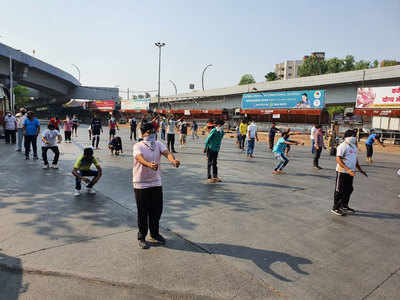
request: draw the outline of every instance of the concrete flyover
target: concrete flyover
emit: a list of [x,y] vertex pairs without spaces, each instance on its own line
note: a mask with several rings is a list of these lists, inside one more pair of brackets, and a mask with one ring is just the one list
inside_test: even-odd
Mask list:
[[118,99],[119,92],[118,88],[82,86],[78,80],[70,74],[58,68],[20,51],[4,44],[0,43],[0,85],[8,90],[10,86],[10,60],[12,61],[13,77],[13,86],[19,84],[28,87],[33,91],[33,95],[36,96],[41,103],[65,103],[71,99],[109,100]]

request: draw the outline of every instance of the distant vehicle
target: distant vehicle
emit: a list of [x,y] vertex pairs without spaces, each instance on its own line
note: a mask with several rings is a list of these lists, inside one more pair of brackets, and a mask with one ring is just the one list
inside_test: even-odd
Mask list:
[[121,119],[117,122],[120,124],[126,124],[127,122],[127,120],[125,119]]

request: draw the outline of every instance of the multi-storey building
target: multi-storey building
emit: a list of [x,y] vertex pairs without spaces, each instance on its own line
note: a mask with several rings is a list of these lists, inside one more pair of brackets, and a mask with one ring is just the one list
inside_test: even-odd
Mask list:
[[303,61],[301,60],[296,60],[292,61],[290,60],[285,61],[285,62],[278,64],[275,65],[275,72],[280,80],[285,80],[299,77],[298,74],[298,69],[301,65]]

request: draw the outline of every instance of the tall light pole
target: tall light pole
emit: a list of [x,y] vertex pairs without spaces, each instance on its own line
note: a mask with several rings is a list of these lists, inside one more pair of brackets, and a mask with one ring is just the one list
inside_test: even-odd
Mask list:
[[13,86],[13,80],[12,63],[12,58],[10,54],[9,56],[9,67],[10,85],[10,109],[13,113],[14,111],[14,102],[13,104],[14,99]]
[[156,46],[159,48],[159,60],[158,77],[158,98],[157,109],[159,109],[160,103],[160,83],[161,65],[161,48],[166,45],[166,43],[156,42],[155,45]]
[[74,64],[72,64],[73,68],[74,66],[75,68],[78,72],[78,79],[80,83],[81,78],[80,80],[81,76],[81,72],[78,66]]
[[174,86],[175,91],[175,95],[177,95],[177,88],[175,83],[171,80],[168,81]]
[[208,68],[214,65],[210,64],[209,64],[203,69],[202,74],[202,87],[203,91],[205,90],[204,87],[204,76],[205,72],[207,69]]

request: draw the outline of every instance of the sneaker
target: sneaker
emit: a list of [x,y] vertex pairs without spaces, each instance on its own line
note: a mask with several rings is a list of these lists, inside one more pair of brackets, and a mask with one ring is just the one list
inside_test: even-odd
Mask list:
[[33,159],[34,160],[38,160],[38,156],[34,156]]
[[47,164],[45,165],[43,165],[42,169],[49,169],[49,165]]
[[58,169],[58,168],[57,164],[52,164],[51,167],[53,169]]
[[354,213],[357,211],[349,207],[343,207],[342,210],[344,210],[346,212]]
[[21,152],[23,150],[19,149],[16,149],[17,152]]
[[97,193],[91,188],[87,188],[87,193],[93,195]]
[[343,216],[345,214],[339,209],[331,209],[331,213],[339,216]]
[[138,240],[138,242],[139,248],[144,249],[148,249],[149,247],[145,240],[143,238],[142,240]]
[[74,195],[75,197],[80,196],[81,193],[80,190],[75,190]]
[[25,160],[29,160],[30,159],[28,155],[27,157],[26,155]]
[[150,237],[149,241],[153,243],[157,243],[163,245],[167,244],[166,243],[166,241],[165,238],[161,235],[159,234],[155,237]]

